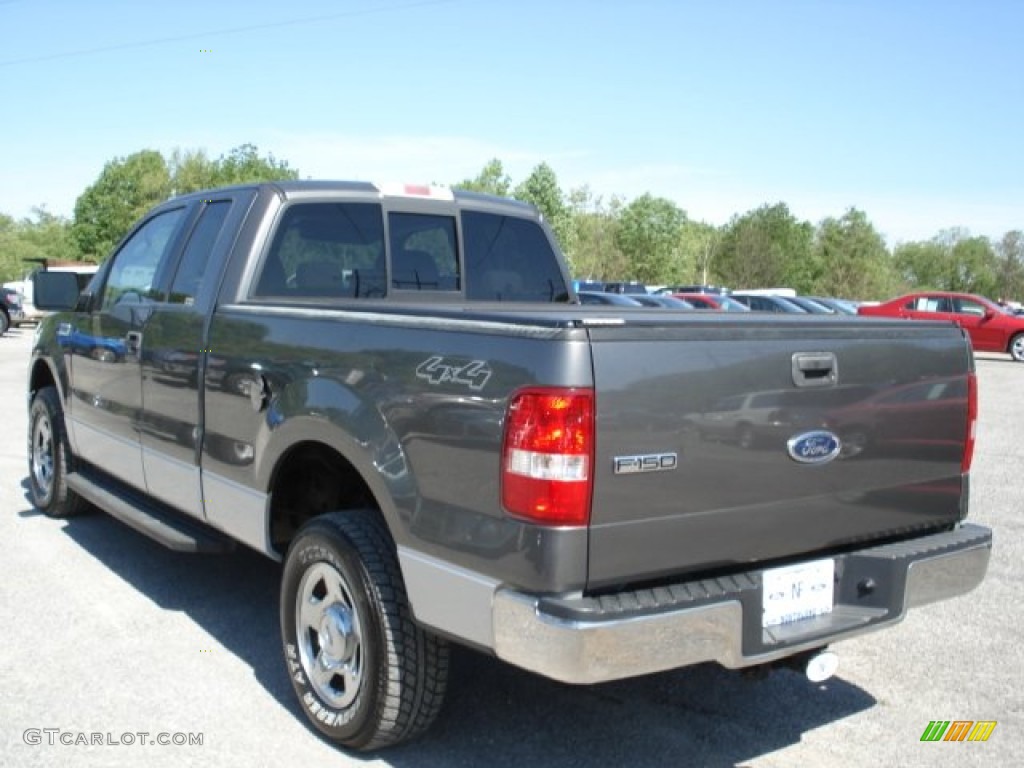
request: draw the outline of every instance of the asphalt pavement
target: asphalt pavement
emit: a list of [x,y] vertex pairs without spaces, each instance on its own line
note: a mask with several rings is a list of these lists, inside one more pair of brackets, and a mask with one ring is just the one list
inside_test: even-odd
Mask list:
[[[833,646],[841,659],[837,677],[816,686],[790,670],[755,679],[710,665],[587,688],[555,683],[469,651],[457,651],[447,703],[436,726],[420,741],[374,755],[348,755],[321,741],[307,725],[295,702],[282,662],[276,611],[279,565],[246,550],[224,557],[172,553],[102,513],[64,521],[51,520],[35,511],[27,499],[25,379],[33,329],[27,326],[0,337],[0,405],[5,438],[0,444],[0,539],[7,542],[0,562],[0,766],[305,766],[387,765],[402,768],[445,766],[753,766],[1005,766],[1018,764],[1024,729],[1021,600],[1024,422],[1020,409],[1024,366],[997,355],[979,359],[980,419],[972,483],[971,518],[995,529],[995,547],[987,581],[966,597],[919,609],[898,626]],[[922,742],[921,736],[931,720],[997,721],[988,742]]]

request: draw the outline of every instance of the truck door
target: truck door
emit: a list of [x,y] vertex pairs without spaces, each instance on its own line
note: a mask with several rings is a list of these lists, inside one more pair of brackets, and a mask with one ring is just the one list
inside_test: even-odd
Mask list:
[[204,517],[199,466],[199,448],[203,433],[201,380],[208,356],[204,342],[207,318],[212,307],[223,262],[232,240],[230,233],[237,231],[236,218],[244,213],[237,199],[250,193],[217,197],[202,201],[187,234],[166,293],[151,308],[142,339],[141,370],[142,405],[139,423],[143,465],[149,494],[197,518]]
[[71,393],[68,422],[79,456],[101,469],[113,473],[137,488],[146,488],[137,423],[141,404],[140,353],[144,328],[160,295],[158,284],[179,242],[187,208],[183,206],[158,211],[142,222],[111,257],[113,261],[93,301],[91,312],[76,314],[74,322],[61,330],[62,345],[71,351]]

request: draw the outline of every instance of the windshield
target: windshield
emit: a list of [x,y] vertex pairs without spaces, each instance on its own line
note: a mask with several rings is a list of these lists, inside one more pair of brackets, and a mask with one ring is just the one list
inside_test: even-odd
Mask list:
[[740,302],[727,296],[722,295],[715,297],[718,302],[721,309],[727,311],[750,311],[748,307]]

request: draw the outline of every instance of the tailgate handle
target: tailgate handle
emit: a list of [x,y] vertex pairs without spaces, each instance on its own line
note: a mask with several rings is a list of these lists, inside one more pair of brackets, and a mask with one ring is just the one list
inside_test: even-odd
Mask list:
[[834,386],[837,380],[838,370],[835,354],[831,352],[808,352],[804,353],[795,353],[792,357],[792,373],[794,384],[799,387],[815,387]]

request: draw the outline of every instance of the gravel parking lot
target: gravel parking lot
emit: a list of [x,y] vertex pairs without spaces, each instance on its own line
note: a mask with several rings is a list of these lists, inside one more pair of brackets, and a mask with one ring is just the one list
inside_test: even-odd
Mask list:
[[[0,538],[9,543],[0,559],[3,640],[0,646],[0,766],[317,766],[321,765],[460,766],[716,766],[1013,765],[1023,730],[1020,574],[1023,497],[1024,423],[1019,408],[1024,366],[993,355],[978,360],[981,416],[972,482],[972,519],[995,528],[996,543],[988,580],[965,598],[920,609],[898,627],[834,646],[841,659],[838,676],[818,686],[787,670],[757,681],[710,665],[584,689],[557,684],[471,652],[458,651],[448,701],[436,728],[418,742],[373,756],[350,757],[324,744],[304,724],[281,663],[276,615],[278,565],[247,551],[221,557],[173,554],[102,513],[61,523],[36,513],[26,499],[25,376],[33,330],[21,327],[0,338],[0,394],[6,438],[0,446]],[[999,723],[986,743],[922,743],[919,739],[930,720],[994,720]]]

